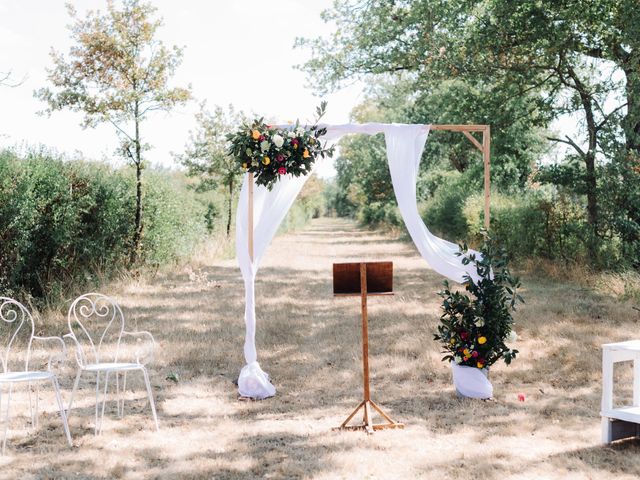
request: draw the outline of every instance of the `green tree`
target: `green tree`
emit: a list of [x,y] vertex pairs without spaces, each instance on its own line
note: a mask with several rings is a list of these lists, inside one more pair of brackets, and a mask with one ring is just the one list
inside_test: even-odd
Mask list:
[[200,183],[197,188],[201,191],[220,189],[224,189],[227,202],[227,217],[226,234],[230,235],[232,216],[232,206],[237,184],[243,173],[235,158],[229,155],[227,151],[227,134],[231,133],[244,119],[244,115],[240,112],[236,112],[231,105],[226,112],[221,106],[216,106],[212,112],[207,111],[204,103],[196,117],[198,128],[190,133],[190,139],[183,154],[173,156],[188,169],[188,175],[199,177]]
[[572,113],[582,116],[584,138],[560,138],[549,136],[551,141],[570,145],[583,166],[580,172],[581,191],[586,197],[587,218],[594,238],[603,232],[599,230],[597,157],[604,152],[609,158],[620,145],[636,152],[640,146],[640,11],[636,0],[527,0],[516,2],[505,0],[438,2],[419,0],[408,2],[373,0],[365,2],[339,1],[323,17],[338,27],[329,39],[299,40],[298,45],[310,47],[314,57],[303,66],[312,76],[319,88],[332,88],[347,80],[375,75],[405,72],[431,86],[457,77],[473,86],[484,85],[485,91],[502,94],[506,106],[512,105],[511,99],[528,98],[529,109],[544,120]]
[[109,123],[115,128],[120,141],[119,153],[134,165],[136,170],[136,190],[135,225],[131,248],[131,262],[135,263],[139,258],[144,225],[143,218],[143,196],[142,173],[145,166],[143,152],[150,147],[143,140],[141,129],[142,122],[154,111],[166,111],[190,99],[189,88],[169,87],[169,81],[181,62],[182,50],[176,47],[167,48],[156,36],[161,20],[154,17],[156,10],[151,4],[135,0],[123,0],[122,8],[118,9],[113,1],[108,2],[106,14],[99,11],[89,11],[85,18],[80,18],[72,6],[67,6],[74,23],[69,27],[74,44],[66,57],[52,49],[53,68],[48,69],[48,78],[51,86],[36,91],[35,95],[48,104],[47,112],[69,109],[84,114],[83,127],[94,127],[101,123]]

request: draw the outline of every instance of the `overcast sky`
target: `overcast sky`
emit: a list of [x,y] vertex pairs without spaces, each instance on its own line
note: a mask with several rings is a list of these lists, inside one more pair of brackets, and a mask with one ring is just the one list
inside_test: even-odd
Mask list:
[[[200,100],[206,100],[209,106],[233,104],[236,108],[268,117],[283,123],[289,120],[311,120],[320,101],[306,85],[305,75],[292,67],[308,59],[309,51],[292,48],[296,36],[313,37],[326,34],[330,29],[320,18],[321,11],[331,5],[332,0],[222,1],[190,1],[152,0],[165,22],[158,35],[167,45],[184,46],[184,59],[173,81],[176,86],[191,84],[197,101],[166,114],[161,112],[143,125],[143,135],[154,148],[146,155],[153,163],[168,166],[175,164],[170,153],[182,151],[190,129],[194,128],[194,116]],[[85,130],[79,126],[82,116],[69,112],[56,112],[49,117],[36,115],[45,105],[33,97],[33,91],[47,85],[45,68],[51,65],[49,54],[51,47],[66,54],[71,44],[67,27],[70,22],[63,0],[0,0],[0,73],[11,69],[15,80],[25,79],[22,84],[14,88],[0,87],[0,147],[23,144],[42,144],[73,155],[76,150],[93,159],[113,159],[117,141],[113,127],[107,125]],[[329,102],[326,121],[330,123],[347,123],[351,109],[362,99],[362,85],[356,85],[326,97]],[[106,0],[83,0],[72,2],[80,13],[90,9],[105,10]]]

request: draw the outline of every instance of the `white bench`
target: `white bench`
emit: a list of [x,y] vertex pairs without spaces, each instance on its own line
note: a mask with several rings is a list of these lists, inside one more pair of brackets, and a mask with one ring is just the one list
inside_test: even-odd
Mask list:
[[[640,340],[634,340],[616,343],[603,344],[602,369],[602,402],[601,406],[602,428],[602,443],[609,443],[616,440],[627,438],[640,437]],[[633,405],[615,408],[613,406],[613,378],[614,362],[633,361]]]

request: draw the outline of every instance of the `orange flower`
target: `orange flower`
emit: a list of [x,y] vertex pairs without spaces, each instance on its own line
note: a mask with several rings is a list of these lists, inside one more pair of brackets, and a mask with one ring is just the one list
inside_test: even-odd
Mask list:
[[481,362],[477,362],[477,368],[483,368],[484,364]]
[[305,148],[305,149],[303,153],[303,158],[309,158],[310,156],[308,149]]
[[254,140],[258,140],[260,137],[260,132],[257,130],[253,130],[252,133],[252,137]]
[[481,345],[485,343],[486,343],[487,340],[486,337],[482,336],[478,338],[478,343]]

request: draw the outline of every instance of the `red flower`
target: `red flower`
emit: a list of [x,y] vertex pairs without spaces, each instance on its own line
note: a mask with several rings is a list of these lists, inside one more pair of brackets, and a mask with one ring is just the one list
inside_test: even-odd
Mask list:
[[299,143],[299,142],[297,138],[293,138],[291,141],[291,144],[294,145],[298,145]]
[[287,173],[287,171],[285,167],[279,167],[278,172],[281,175],[283,175]]
[[466,340],[468,336],[468,333],[464,330],[460,332],[460,336],[462,340]]
[[259,142],[260,140],[261,142],[265,140],[264,134],[263,136],[262,134],[259,138]]
[[477,351],[473,351],[472,354],[473,357],[476,358],[478,357],[478,353]]
[[280,154],[279,153],[276,157],[276,159],[278,162],[282,162],[284,159],[284,155]]
[[518,400],[522,402],[526,401],[525,400],[525,394],[523,393],[519,393],[518,396]]

